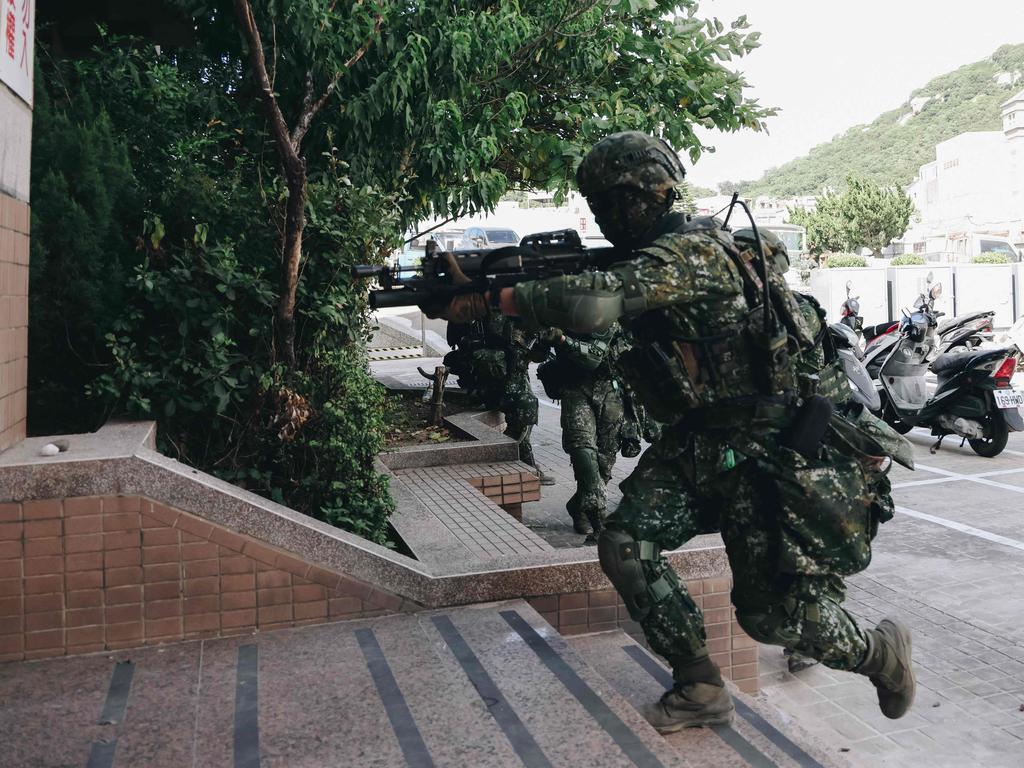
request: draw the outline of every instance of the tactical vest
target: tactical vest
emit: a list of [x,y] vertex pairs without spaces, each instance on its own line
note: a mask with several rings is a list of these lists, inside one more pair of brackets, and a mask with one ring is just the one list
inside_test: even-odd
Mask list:
[[[743,295],[715,297],[649,311],[622,322],[636,336],[638,344],[617,360],[621,375],[639,395],[656,420],[672,424],[699,414],[710,414],[721,424],[733,413],[738,424],[744,420],[749,409],[762,403],[784,407],[796,401],[801,390],[798,363],[802,350],[814,348],[815,335],[807,324],[797,301],[771,258],[768,264],[772,322],[766,330],[761,264],[751,249],[742,248],[710,217],[684,220],[671,216],[670,229],[662,233],[699,233],[715,241],[732,264],[708,265],[722,271],[723,279],[732,280],[737,273],[743,283]],[[626,302],[630,302],[630,282],[627,275]],[[658,249],[644,252],[655,257]]]

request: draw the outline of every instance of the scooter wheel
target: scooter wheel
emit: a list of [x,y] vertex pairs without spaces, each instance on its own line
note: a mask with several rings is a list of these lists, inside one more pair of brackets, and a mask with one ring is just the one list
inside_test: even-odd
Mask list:
[[1008,439],[1008,427],[1001,413],[992,411],[986,418],[985,423],[986,431],[990,432],[990,436],[986,438],[968,440],[971,447],[979,456],[990,458],[998,455],[1005,449]]

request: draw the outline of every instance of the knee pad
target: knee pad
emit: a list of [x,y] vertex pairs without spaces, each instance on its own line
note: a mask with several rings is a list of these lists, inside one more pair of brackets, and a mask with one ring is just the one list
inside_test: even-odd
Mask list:
[[759,643],[786,647],[791,649],[800,644],[802,637],[792,628],[790,618],[782,605],[764,605],[757,611],[736,610],[736,619],[740,626],[749,637]]
[[602,569],[622,598],[631,618],[635,621],[642,621],[650,613],[652,602],[648,588],[647,578],[642,565],[638,542],[626,532],[607,528],[602,530],[598,538],[598,554]]

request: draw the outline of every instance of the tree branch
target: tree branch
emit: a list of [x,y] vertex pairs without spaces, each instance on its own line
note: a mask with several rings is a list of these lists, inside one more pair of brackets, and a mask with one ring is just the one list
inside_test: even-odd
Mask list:
[[365,56],[374,40],[378,36],[383,23],[383,17],[379,12],[375,18],[374,28],[372,32],[351,57],[346,61],[341,70],[336,73],[322,95],[316,101],[312,103],[312,86],[311,73],[307,73],[307,96],[303,102],[303,107],[295,129],[291,135],[291,142],[298,147],[311,126],[312,121],[334,91],[343,74]]
[[292,142],[289,130],[275,97],[268,73],[259,30],[255,22],[249,0],[233,0],[238,21],[248,44],[251,62],[259,93],[269,120],[271,130],[285,164],[295,167],[302,162]]

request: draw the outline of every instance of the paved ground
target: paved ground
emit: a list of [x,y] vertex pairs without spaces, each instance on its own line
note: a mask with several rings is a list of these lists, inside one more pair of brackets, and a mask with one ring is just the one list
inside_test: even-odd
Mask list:
[[[896,467],[892,474],[899,514],[879,532],[872,567],[849,581],[848,609],[870,625],[889,613],[899,616],[914,629],[919,694],[914,710],[900,721],[888,721],[878,712],[873,689],[862,678],[817,667],[792,676],[786,670],[780,651],[762,648],[762,696],[857,766],[929,766],[992,766],[996,768],[1024,766],[1024,502],[1024,434],[1011,434],[1008,449],[996,459],[984,459],[950,439],[936,455],[928,453],[934,439],[917,429],[909,435],[916,448],[918,470],[912,473]],[[543,399],[534,444],[539,461],[559,482],[543,489],[542,502],[524,505],[524,521],[555,546],[576,546],[581,540],[572,531],[563,505],[574,489],[569,462],[560,447],[559,408]],[[637,461],[619,458],[608,494],[611,509],[619,499],[617,485]]]
[[871,624],[889,613],[902,617],[915,631],[915,658],[919,688],[915,709],[900,721],[888,721],[878,713],[872,689],[856,677],[816,667],[790,676],[778,651],[762,648],[762,694],[799,721],[802,726],[850,750],[849,755],[857,766],[1024,766],[1024,546],[1024,435],[1011,435],[1010,449],[996,459],[983,459],[949,441],[936,456],[927,451],[933,439],[915,430],[910,436],[917,448],[918,472],[898,471],[895,498],[900,508],[896,518],[881,529],[871,568],[849,581],[848,607],[855,616]]
[[[915,630],[915,657],[919,687],[918,701],[912,713],[898,721],[888,721],[878,711],[873,688],[859,677],[818,667],[790,676],[779,650],[765,647],[761,652],[762,696],[815,735],[836,746],[855,766],[1024,766],[1024,496],[1024,434],[1012,434],[1007,452],[994,459],[984,459],[950,439],[936,455],[928,451],[934,440],[922,429],[908,435],[915,445],[919,470],[913,473],[897,467],[892,474],[900,514],[880,531],[871,568],[849,581],[848,608],[859,619],[871,624],[890,613],[901,617]],[[578,545],[580,538],[573,534],[563,505],[574,489],[569,463],[560,448],[559,411],[555,404],[542,402],[535,446],[539,461],[558,478],[558,486],[543,489],[543,501],[524,506],[524,520],[555,546]],[[620,496],[616,485],[637,462],[620,458],[608,496],[611,509]]]

